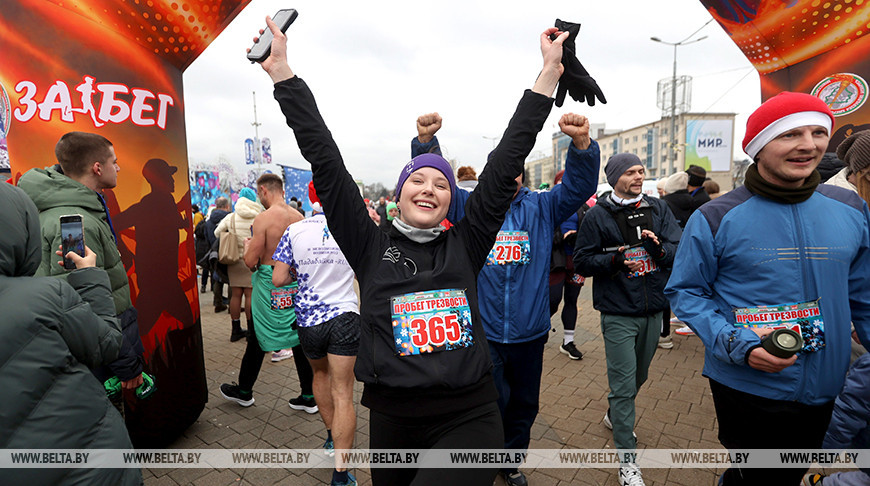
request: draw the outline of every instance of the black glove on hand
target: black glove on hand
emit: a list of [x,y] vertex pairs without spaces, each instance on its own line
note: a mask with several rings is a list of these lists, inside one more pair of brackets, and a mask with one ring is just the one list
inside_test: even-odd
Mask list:
[[623,252],[619,251],[611,253],[611,268],[615,271],[626,271],[626,268],[624,264],[625,260],[625,256]]
[[[588,73],[576,56],[575,39],[579,33],[580,24],[562,21],[557,19],[554,26],[560,30],[569,32],[569,36],[563,44],[563,52],[562,61],[564,72],[560,78],[556,94],[555,105],[561,107],[568,92],[575,101],[587,102],[590,106],[594,106],[596,96],[601,102],[606,104],[606,100],[601,90],[594,79]],[[558,36],[551,34],[550,38],[554,40]]]
[[661,244],[656,242],[651,238],[642,238],[642,246],[653,259],[659,260],[665,256],[664,250]]

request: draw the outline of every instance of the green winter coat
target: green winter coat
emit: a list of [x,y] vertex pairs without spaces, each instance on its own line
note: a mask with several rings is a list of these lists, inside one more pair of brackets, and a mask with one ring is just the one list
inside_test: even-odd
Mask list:
[[[40,262],[41,237],[36,208],[23,192],[9,184],[0,184],[0,229],[0,316],[0,390],[5,390],[0,405],[0,449],[131,449],[132,445],[121,416],[108,400],[104,389],[87,368],[108,364],[117,357],[122,341],[110,295],[107,274],[100,268],[87,268],[71,271],[66,279],[32,277]],[[67,469],[41,468],[4,470],[0,484],[96,484],[133,485],[142,483],[141,471],[136,469],[79,468]]]
[[61,245],[60,216],[74,214],[82,214],[83,220],[85,243],[97,256],[96,266],[105,269],[108,274],[116,313],[120,314],[132,306],[128,278],[108,222],[105,211],[96,192],[59,172],[59,165],[51,168],[41,169],[31,169],[20,178],[18,185],[34,202],[39,211],[39,219],[42,230],[41,251],[41,263],[36,273],[37,276],[59,276],[63,278],[69,273],[57,264],[58,258],[55,252]]

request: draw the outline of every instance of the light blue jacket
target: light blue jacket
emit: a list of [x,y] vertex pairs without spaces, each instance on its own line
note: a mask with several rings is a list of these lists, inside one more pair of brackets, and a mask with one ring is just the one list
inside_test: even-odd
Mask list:
[[[796,401],[814,406],[834,400],[843,385],[850,358],[850,320],[854,325],[862,342],[870,342],[870,216],[866,203],[853,193],[836,187],[821,185],[807,201],[794,204],[784,204],[753,194],[743,186],[704,205],[689,218],[678,248],[671,276],[665,291],[675,314],[692,328],[706,346],[703,375],[731,388],[771,399]],[[776,374],[767,373],[750,367],[746,361],[749,352],[761,343],[759,337],[749,329],[734,326],[734,308],[784,304],[820,299],[819,304],[824,323],[825,347],[817,352],[799,354],[795,364]]]

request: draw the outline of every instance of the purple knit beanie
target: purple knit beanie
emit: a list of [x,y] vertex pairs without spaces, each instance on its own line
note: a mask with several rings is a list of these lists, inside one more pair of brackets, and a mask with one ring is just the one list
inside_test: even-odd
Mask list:
[[396,200],[399,199],[403,185],[412,172],[424,167],[430,167],[442,172],[448,181],[452,199],[455,185],[455,181],[452,168],[444,158],[436,154],[428,153],[417,156],[409,161],[402,170],[399,177],[396,188]]

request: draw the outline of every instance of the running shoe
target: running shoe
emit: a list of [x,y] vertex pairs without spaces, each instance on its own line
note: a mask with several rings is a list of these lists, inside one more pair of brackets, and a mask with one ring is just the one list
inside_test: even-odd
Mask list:
[[675,330],[674,333],[684,336],[692,336],[696,334],[694,332],[690,327],[686,326]]
[[317,413],[319,410],[315,400],[313,396],[307,399],[301,395],[297,397],[288,401],[290,408],[296,410],[305,411],[306,413],[313,414]]
[[334,443],[332,439],[327,439],[324,444],[323,447],[324,450],[326,455],[330,457],[334,457],[335,452],[334,449]]
[[670,336],[660,336],[658,340],[658,347],[664,349],[669,349],[673,348],[673,344],[672,339]]
[[566,344],[562,344],[559,349],[560,353],[567,355],[570,359],[574,360],[578,360],[582,359],[583,355],[576,347],[573,341]]
[[222,396],[227,400],[235,402],[244,407],[248,407],[254,404],[254,399],[251,391],[243,392],[235,382],[231,384],[224,384],[220,385],[220,391]]
[[619,480],[621,486],[645,486],[640,469],[635,463],[625,463],[620,466],[619,471]]
[[281,349],[283,350],[276,351],[272,353],[271,360],[273,362],[279,362],[293,357],[293,353],[291,349]]

